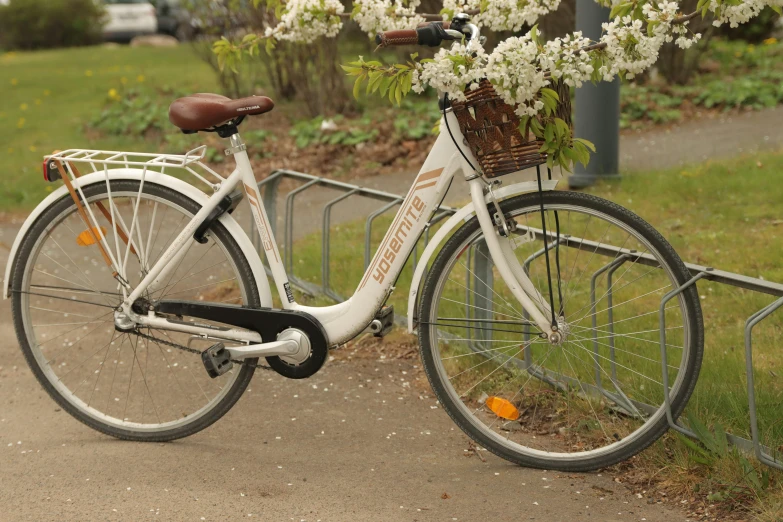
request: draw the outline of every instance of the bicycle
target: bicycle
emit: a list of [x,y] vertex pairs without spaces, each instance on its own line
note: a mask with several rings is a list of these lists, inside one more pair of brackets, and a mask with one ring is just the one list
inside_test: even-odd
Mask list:
[[[247,117],[270,112],[274,103],[264,96],[232,100],[215,94],[196,94],[173,102],[169,119],[185,132],[211,131],[230,141],[226,154],[235,158],[237,168],[224,179],[202,163],[204,146],[180,156],[73,149],[45,157],[44,178],[64,181],[28,216],[13,245],[5,278],[4,298],[11,298],[17,338],[33,373],[60,407],[93,429],[127,441],[169,441],[197,433],[224,415],[240,398],[258,367],[292,378],[306,378],[321,370],[329,351],[371,328],[380,334],[391,326],[392,310],[384,306],[409,255],[459,173],[469,182],[471,202],[438,227],[415,269],[408,305],[408,330],[418,332],[423,365],[436,396],[456,424],[477,443],[503,458],[525,466],[571,471],[592,470],[619,462],[646,448],[667,430],[666,414],[680,415],[696,384],[703,351],[703,325],[696,286],[684,289],[659,312],[661,296],[689,281],[689,271],[667,241],[641,218],[616,204],[589,194],[553,190],[558,182],[542,178],[538,161],[537,180],[503,186],[474,167],[477,157],[467,148],[453,104],[442,98],[441,132],[351,299],[325,308],[300,305],[292,292],[238,126]],[[480,32],[460,15],[450,25],[435,23],[416,30],[384,33],[379,42],[436,44],[460,38],[475,42]],[[281,305],[275,308],[264,266],[250,240],[231,215],[245,193]],[[189,183],[165,172],[176,168],[195,175],[199,183]],[[659,343],[659,319],[665,319],[667,337]],[[93,172],[82,176],[76,164],[87,164]]]

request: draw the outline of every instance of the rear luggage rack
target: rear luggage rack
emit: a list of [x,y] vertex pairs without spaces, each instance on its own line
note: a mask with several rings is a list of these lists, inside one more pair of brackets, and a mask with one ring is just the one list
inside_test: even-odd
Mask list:
[[53,153],[44,157],[44,176],[47,181],[55,181],[58,176],[47,177],[47,173],[57,172],[56,164],[52,162],[58,162],[67,167],[73,180],[81,175],[73,166],[77,163],[89,165],[90,169],[85,174],[119,168],[140,168],[164,173],[167,168],[183,169],[214,190],[225,178],[203,163],[206,152],[206,146],[202,145],[183,154],[142,153],[122,151],[110,151],[86,149],[70,149]]

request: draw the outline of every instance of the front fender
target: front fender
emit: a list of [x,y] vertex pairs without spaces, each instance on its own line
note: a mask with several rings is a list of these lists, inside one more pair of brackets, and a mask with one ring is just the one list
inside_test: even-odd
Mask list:
[[[236,241],[246,258],[257,282],[261,306],[272,307],[272,297],[267,277],[259,255],[245,232],[232,216],[224,213],[219,219]],[[23,239],[36,220],[48,207],[61,198],[68,195],[67,187],[63,185],[51,193],[32,211],[23,224],[15,239],[10,251],[3,284],[3,298],[7,299],[10,295],[11,271],[19,247]],[[209,198],[206,194],[192,185],[174,177],[154,171],[147,170],[144,178],[146,183],[153,183],[171,188],[190,198],[200,205],[204,205]],[[122,168],[108,170],[109,177],[113,180],[141,180],[144,169]],[[105,183],[105,172],[101,171],[82,176],[73,181],[74,187],[83,187],[95,183]]]
[[[408,331],[412,334],[416,329],[415,315],[422,278],[429,263],[445,238],[457,227],[470,220],[475,213],[474,206],[472,202],[460,209],[444,223],[430,240],[421,257],[417,262],[410,288],[409,300],[407,309]],[[509,197],[538,190],[538,181],[528,181],[510,185],[493,191],[499,201]],[[542,182],[542,190],[554,190],[559,180],[547,180]],[[491,199],[488,194],[484,199],[487,204],[491,204]]]

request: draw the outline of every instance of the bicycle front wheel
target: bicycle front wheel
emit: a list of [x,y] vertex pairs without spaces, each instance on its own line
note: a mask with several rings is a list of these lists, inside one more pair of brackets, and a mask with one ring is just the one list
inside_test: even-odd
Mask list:
[[[254,368],[241,364],[216,379],[210,379],[198,355],[180,350],[170,344],[189,345],[189,335],[157,329],[140,329],[143,336],[115,330],[114,313],[124,299],[113,268],[108,267],[70,196],[65,196],[51,205],[31,227],[21,243],[12,270],[12,310],[18,341],[31,369],[44,388],[63,409],[92,428],[118,438],[142,441],[166,441],[190,435],[212,424],[235,404],[251,380]],[[131,289],[138,284],[177,235],[201,207],[196,202],[173,190],[147,181],[142,188],[136,180],[93,183],[83,189],[88,208],[96,217],[111,253],[123,269]],[[193,242],[161,287],[144,296],[145,302],[168,299],[223,302],[254,307],[260,306],[257,287],[248,263],[236,241],[221,223],[212,225],[205,244]],[[192,348],[205,349],[203,341]]]
[[[501,202],[502,213],[516,221],[516,231],[511,234],[512,250],[540,295],[535,296],[548,319],[554,315],[560,334],[554,341],[542,333],[504,284],[492,262],[476,217],[461,227],[444,245],[425,279],[418,315],[422,361],[433,389],[451,418],[476,442],[505,459],[525,466],[568,471],[592,470],[617,463],[645,449],[668,429],[664,395],[667,387],[675,417],[683,410],[697,380],[703,352],[703,325],[697,290],[692,286],[667,303],[665,310],[665,349],[668,386],[664,386],[659,314],[662,296],[689,280],[689,273],[680,258],[662,236],[638,216],[613,203],[591,195],[560,191],[522,195]],[[549,268],[544,250],[544,229],[549,249]]]

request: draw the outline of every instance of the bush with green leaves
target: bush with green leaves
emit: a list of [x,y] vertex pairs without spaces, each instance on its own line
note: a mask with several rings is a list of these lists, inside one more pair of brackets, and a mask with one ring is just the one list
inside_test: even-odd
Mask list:
[[91,45],[101,41],[105,13],[101,5],[93,0],[11,0],[7,6],[0,6],[0,47],[9,50],[17,49],[26,50]]
[[168,128],[167,109],[165,102],[147,92],[134,89],[129,89],[109,102],[103,111],[90,122],[90,126],[111,135],[119,136],[124,135],[142,135],[151,130],[162,130]]
[[[375,140],[379,133],[377,129],[369,128],[370,124],[369,120],[360,121],[360,126],[353,125],[349,127],[337,125],[334,129],[324,127],[324,117],[315,117],[317,118],[296,122],[290,131],[298,148],[304,148],[316,144],[345,145],[351,146]],[[330,121],[336,124],[344,123],[344,117],[337,116]]]

